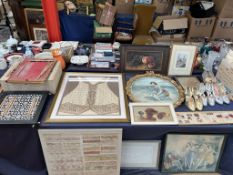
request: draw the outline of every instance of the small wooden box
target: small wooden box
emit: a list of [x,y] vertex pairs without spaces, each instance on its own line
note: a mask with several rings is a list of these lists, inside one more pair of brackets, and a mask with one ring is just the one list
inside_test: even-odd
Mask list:
[[62,74],[62,70],[61,67],[60,62],[57,62],[54,67],[47,80],[43,83],[29,83],[25,82],[24,84],[20,83],[21,84],[15,83],[11,83],[7,82],[7,81],[10,76],[12,72],[20,63],[21,62],[17,62],[9,68],[5,74],[1,77],[0,82],[1,85],[4,91],[48,91],[53,94],[55,94],[58,85]]

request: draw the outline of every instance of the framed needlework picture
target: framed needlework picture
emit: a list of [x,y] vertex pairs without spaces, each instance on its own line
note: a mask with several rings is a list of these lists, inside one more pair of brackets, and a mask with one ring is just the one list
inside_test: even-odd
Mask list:
[[221,155],[225,139],[225,135],[205,134],[168,134],[166,140],[165,151],[163,156],[162,171],[172,173],[205,173],[216,172]]
[[197,47],[192,45],[182,45],[174,44],[172,47],[172,49],[170,61],[169,65],[168,74],[170,76],[174,76],[181,75],[179,76],[191,75],[193,66],[193,63],[195,59],[197,51]]
[[170,103],[131,103],[129,104],[130,110],[131,124],[136,125],[177,125],[178,123],[174,108],[172,104]]
[[5,91],[7,92],[2,92],[0,95],[0,124],[33,124],[37,123],[38,119],[46,101],[48,94],[47,92],[29,92],[31,91],[26,92],[10,91]]
[[87,73],[65,73],[63,81],[58,95],[50,117],[45,121],[50,122],[124,122],[128,121],[126,112],[125,101],[125,97],[123,87],[122,74],[109,74]]
[[160,153],[161,141],[123,141],[122,144],[121,164],[121,167],[126,168],[147,168],[158,169],[159,167],[159,161]]
[[154,71],[155,73],[166,74],[167,74],[167,70],[169,61],[170,47],[168,46],[150,45],[152,46],[142,45],[121,45],[121,50],[122,58],[121,56],[123,70],[127,72],[135,71],[139,72],[140,71]]
[[120,175],[121,148],[122,140],[122,129],[39,129],[39,135],[49,175],[112,175]]

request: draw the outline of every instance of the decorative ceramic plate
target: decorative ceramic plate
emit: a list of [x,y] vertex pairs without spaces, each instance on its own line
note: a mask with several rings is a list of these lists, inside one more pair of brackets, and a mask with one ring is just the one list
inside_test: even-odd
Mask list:
[[35,55],[35,58],[38,59],[54,59],[54,58],[51,52],[41,52],[43,53],[39,53]]
[[70,63],[71,62],[73,64],[82,65],[88,63],[89,59],[88,56],[82,55],[77,55],[79,56],[75,56],[71,57]]
[[0,124],[35,124],[38,120],[38,119],[46,101],[46,100],[48,93],[46,92],[25,92],[11,91],[7,91],[9,92],[5,92],[1,93],[0,98]]
[[126,89],[127,93],[127,94],[132,101],[136,102],[155,103],[153,102],[171,103],[176,107],[181,104],[184,100],[184,93],[182,87],[180,86],[173,80],[168,77],[157,74],[151,74],[150,73],[146,74],[133,76],[127,83]]
[[20,54],[12,54],[14,55],[10,55],[6,57],[7,61],[11,64],[13,64],[18,61],[22,61],[23,60],[23,56]]

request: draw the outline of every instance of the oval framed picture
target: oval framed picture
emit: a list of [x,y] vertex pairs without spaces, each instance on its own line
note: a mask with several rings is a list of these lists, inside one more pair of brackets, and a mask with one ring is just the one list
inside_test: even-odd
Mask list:
[[148,74],[138,75],[137,75],[133,77],[127,82],[126,89],[127,94],[132,101],[135,102],[153,103],[158,102],[167,103],[171,103],[176,107],[180,105],[184,100],[184,92],[181,86],[179,85],[173,80],[168,77],[157,74],[146,73]]

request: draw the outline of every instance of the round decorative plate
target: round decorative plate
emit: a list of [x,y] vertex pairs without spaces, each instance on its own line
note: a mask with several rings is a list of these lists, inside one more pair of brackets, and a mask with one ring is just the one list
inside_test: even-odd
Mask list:
[[156,102],[167,103],[171,103],[176,107],[180,105],[184,100],[184,92],[181,86],[179,85],[173,80],[168,77],[157,74],[145,74],[141,75],[137,75],[131,78],[127,83],[126,90],[127,94],[132,101],[135,102],[140,102],[151,103]]

